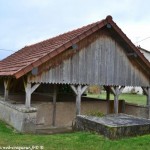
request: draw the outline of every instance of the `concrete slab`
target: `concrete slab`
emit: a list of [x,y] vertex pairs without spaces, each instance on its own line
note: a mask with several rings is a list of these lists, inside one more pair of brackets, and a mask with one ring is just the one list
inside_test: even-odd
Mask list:
[[129,136],[134,136],[138,135],[149,134],[150,132],[150,120],[136,117],[124,114],[120,114],[116,115],[117,114],[110,114],[112,115],[107,115],[103,117],[86,116],[84,115],[77,116],[75,125],[75,129],[79,130],[83,130],[92,131],[102,134],[107,137],[111,139],[115,139],[124,137]]

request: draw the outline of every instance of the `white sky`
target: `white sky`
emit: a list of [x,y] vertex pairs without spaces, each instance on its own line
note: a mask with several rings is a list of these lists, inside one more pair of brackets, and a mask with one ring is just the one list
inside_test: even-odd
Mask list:
[[1,49],[14,50],[14,51],[18,50],[26,45],[29,45],[65,32],[99,20],[106,18],[107,15],[112,15],[113,19],[117,24],[132,41],[135,45],[139,45],[145,49],[150,50],[150,38],[141,42],[135,43],[150,36],[150,0],[141,1],[143,0],[0,0],[0,55],[0,60],[4,58],[13,53],[12,51],[5,51],[1,50]]

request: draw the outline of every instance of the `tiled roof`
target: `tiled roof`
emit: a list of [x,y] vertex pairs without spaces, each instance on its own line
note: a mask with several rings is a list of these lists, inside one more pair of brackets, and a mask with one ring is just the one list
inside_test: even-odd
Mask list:
[[141,54],[133,44],[113,21],[111,16],[107,16],[106,19],[82,27],[72,31],[60,35],[38,43],[30,46],[27,46],[16,52],[0,62],[0,76],[14,76],[18,78],[24,75],[33,69],[33,68],[38,66],[65,50],[74,44],[78,42],[94,32],[103,27],[107,24],[110,23],[113,27],[125,40],[135,51],[146,64],[147,64],[149,68],[150,66]]

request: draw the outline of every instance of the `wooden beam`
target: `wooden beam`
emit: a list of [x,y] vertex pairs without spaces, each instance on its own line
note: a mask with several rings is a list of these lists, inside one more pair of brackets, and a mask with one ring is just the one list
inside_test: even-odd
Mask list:
[[110,91],[109,88],[106,92],[106,100],[110,100]]
[[34,85],[31,89],[31,95],[40,85],[40,83],[38,83]]
[[125,87],[126,86],[121,86],[119,89],[119,95],[120,95]]
[[25,81],[24,82],[24,86],[26,94],[26,98],[25,103],[26,108],[30,108],[31,106],[31,94],[38,88],[40,84],[39,83],[34,85],[32,88],[31,83],[29,83]]
[[75,94],[77,95],[77,90],[75,86],[71,85],[70,85]]
[[148,119],[150,119],[150,87],[142,87],[143,91],[147,98],[147,102],[148,112]]
[[147,102],[150,107],[150,86],[147,90],[147,92],[148,102]]
[[109,114],[110,110],[110,106],[109,108],[110,102],[109,103],[110,97],[110,95],[111,91],[109,86],[103,86],[106,91],[106,95],[107,105],[107,114]]
[[80,85],[79,84],[76,88],[74,85],[71,85],[72,90],[73,90],[76,95],[76,115],[80,115],[81,111],[81,97],[84,92],[88,87],[89,86],[83,86],[83,87]]
[[145,87],[142,87],[144,95],[146,95],[147,99],[146,103],[148,104],[146,105],[150,105],[149,94],[149,90],[148,92],[149,88]]
[[23,80],[24,88],[26,88],[27,82],[27,78],[26,80],[23,76]]
[[114,103],[114,110],[115,114],[118,114],[118,106],[119,92],[119,87],[117,86],[114,88],[115,90]]
[[116,92],[114,88],[115,87],[111,87],[112,94],[115,95],[116,93],[114,92]]
[[110,87],[108,86],[103,86],[106,91],[106,100],[110,100]]
[[11,81],[11,79],[5,79],[4,82],[4,99],[5,101],[8,100],[9,90],[10,85]]
[[123,90],[124,88],[124,86],[121,86],[119,89],[119,86],[114,86],[116,87],[112,87],[111,90],[113,91],[114,97],[114,110],[115,114],[118,114],[118,107],[119,105],[118,104],[119,96]]
[[25,104],[26,108],[30,108],[31,104],[31,83],[27,83],[25,88],[26,96]]
[[81,96],[83,94],[88,87],[89,86],[83,86],[81,90]]
[[[122,87],[116,86],[114,87],[110,87],[111,90],[113,94],[114,95],[118,94],[119,96],[121,94],[125,86],[120,86]],[[119,88],[116,94],[116,90],[115,87],[118,87]]]
[[77,90],[76,103],[76,115],[80,115],[81,111],[81,85],[79,85],[77,86]]
[[150,119],[150,87],[149,86],[147,90],[148,90],[147,100],[148,110],[148,119]]
[[55,83],[54,87],[53,100],[53,116],[52,125],[55,126],[56,124],[56,103],[57,97],[58,87]]
[[148,88],[144,87],[142,87],[143,91],[144,94],[147,95],[148,95]]

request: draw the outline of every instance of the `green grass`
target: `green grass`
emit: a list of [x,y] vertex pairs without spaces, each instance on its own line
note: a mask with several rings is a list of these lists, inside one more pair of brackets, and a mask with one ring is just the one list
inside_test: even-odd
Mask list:
[[139,137],[129,138],[118,140],[116,140],[112,141],[99,135],[86,132],[79,132],[67,134],[46,135],[39,135],[21,134],[14,132],[14,130],[9,127],[6,127],[6,124],[0,121],[0,147],[7,146],[25,146],[29,147],[34,146],[44,146],[44,150],[134,150],[132,149],[141,150],[149,150],[150,146],[150,135],[147,135]]
[[[146,105],[146,96],[145,95],[133,94],[124,94],[124,93],[120,95],[119,98],[119,99],[123,99],[128,103],[130,103],[140,105]],[[106,98],[106,93],[101,93],[103,94],[87,94],[88,97],[90,97],[104,99]],[[111,99],[112,99],[113,101],[114,97],[111,93],[110,98]]]

